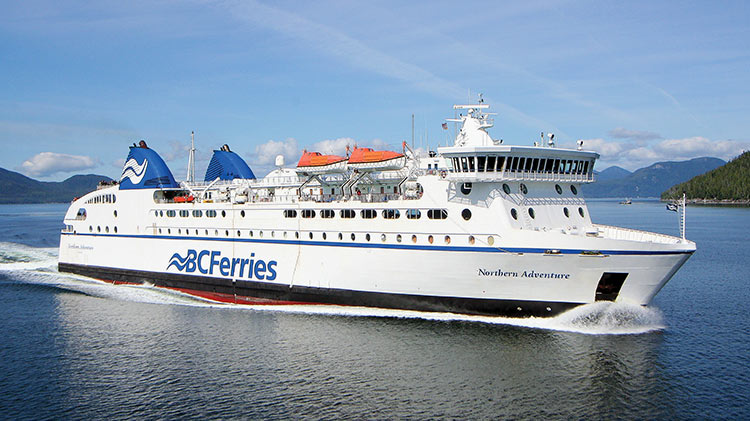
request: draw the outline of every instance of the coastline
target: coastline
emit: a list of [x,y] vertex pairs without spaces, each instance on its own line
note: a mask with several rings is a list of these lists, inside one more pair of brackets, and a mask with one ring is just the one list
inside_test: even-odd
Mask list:
[[[690,205],[722,206],[750,206],[750,199],[687,199],[686,203]],[[662,202],[671,202],[677,199],[661,199]]]

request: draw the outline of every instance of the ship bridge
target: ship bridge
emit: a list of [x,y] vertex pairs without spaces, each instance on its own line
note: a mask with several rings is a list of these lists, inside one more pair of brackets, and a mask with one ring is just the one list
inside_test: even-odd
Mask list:
[[595,161],[599,156],[596,152],[580,150],[583,141],[579,141],[579,150],[554,148],[554,135],[550,135],[547,145],[538,142],[533,146],[517,146],[503,145],[501,140],[492,139],[487,130],[495,125],[490,113],[484,112],[489,106],[480,100],[480,104],[466,105],[454,105],[455,110],[466,110],[466,114],[461,113],[460,118],[446,120],[462,124],[453,147],[438,147],[438,152],[444,159],[448,171],[446,176],[449,181],[465,182],[537,181],[587,183],[594,181],[593,170]]

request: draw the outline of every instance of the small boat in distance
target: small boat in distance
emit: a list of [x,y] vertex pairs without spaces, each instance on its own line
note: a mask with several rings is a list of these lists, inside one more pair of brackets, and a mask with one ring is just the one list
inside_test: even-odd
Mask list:
[[618,204],[625,205],[630,205],[632,204],[632,200],[631,199],[627,199],[623,201],[618,202],[620,203]]

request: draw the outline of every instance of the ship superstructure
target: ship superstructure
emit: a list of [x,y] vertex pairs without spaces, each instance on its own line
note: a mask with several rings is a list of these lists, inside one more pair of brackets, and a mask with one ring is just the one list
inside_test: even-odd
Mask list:
[[113,282],[146,282],[218,301],[251,304],[318,303],[515,316],[549,316],[582,304],[604,299],[646,305],[696,249],[694,243],[683,238],[592,223],[579,186],[594,181],[595,152],[554,147],[554,138],[533,146],[513,146],[491,138],[488,131],[493,125],[486,103],[453,106],[462,113],[454,122],[461,126],[453,145],[421,158],[404,141],[400,152],[355,148],[337,156],[305,151],[295,168],[287,168],[277,159],[277,168],[259,180],[247,164],[226,146],[214,152],[203,182],[177,182],[159,155],[144,143],[131,147],[120,182],[105,186],[74,201],[66,215],[61,239],[59,269]]

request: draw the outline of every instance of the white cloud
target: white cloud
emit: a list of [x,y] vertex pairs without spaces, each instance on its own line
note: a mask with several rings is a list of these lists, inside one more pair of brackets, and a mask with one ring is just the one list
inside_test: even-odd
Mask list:
[[[727,161],[750,149],[750,142],[746,141],[730,140],[715,141],[699,136],[680,139],[668,139],[657,142],[644,142],[639,140],[625,141],[609,141],[601,138],[584,140],[584,149],[598,152],[601,156],[598,168],[605,168],[611,165],[617,165],[630,170],[635,170],[659,161],[679,161],[708,156],[720,158]],[[565,145],[570,148],[574,145]]]
[[290,162],[295,159],[299,158],[300,154],[296,139],[292,138],[288,138],[287,140],[281,141],[270,140],[262,144],[256,146],[253,156],[253,164],[266,165],[274,164],[276,156],[280,155],[284,156],[285,162]]
[[96,162],[91,157],[56,153],[52,152],[43,152],[34,156],[23,162],[19,169],[24,174],[35,177],[45,177],[60,172],[65,172],[78,171],[92,168],[96,166]]

